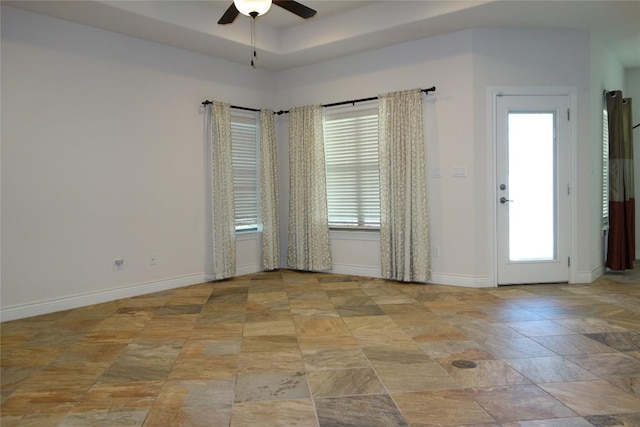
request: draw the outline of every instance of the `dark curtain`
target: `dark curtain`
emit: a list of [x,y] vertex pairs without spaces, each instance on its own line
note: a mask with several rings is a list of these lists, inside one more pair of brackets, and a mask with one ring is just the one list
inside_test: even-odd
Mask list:
[[633,263],[635,256],[635,207],[634,184],[633,154],[631,98],[623,98],[622,91],[613,91],[606,94],[609,134],[609,181],[610,185],[609,210],[610,226],[609,224],[608,249],[606,267],[613,270],[633,269]]

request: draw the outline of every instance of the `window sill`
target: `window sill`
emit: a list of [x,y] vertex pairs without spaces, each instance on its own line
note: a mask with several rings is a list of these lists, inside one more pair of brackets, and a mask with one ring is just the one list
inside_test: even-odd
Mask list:
[[258,230],[246,230],[244,231],[237,231],[235,234],[237,242],[238,241],[254,240],[262,235],[262,231]]
[[379,229],[343,229],[330,229],[330,238],[336,240],[351,240],[374,241],[380,241],[380,233]]

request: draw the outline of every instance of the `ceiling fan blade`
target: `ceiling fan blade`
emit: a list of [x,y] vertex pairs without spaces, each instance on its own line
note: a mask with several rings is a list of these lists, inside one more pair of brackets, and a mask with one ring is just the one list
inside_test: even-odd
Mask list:
[[273,0],[273,4],[275,4],[287,10],[292,13],[301,17],[305,19],[308,19],[312,17],[316,14],[316,10],[310,8],[302,4],[292,0]]
[[234,3],[232,2],[230,6],[225,12],[221,18],[219,19],[218,24],[224,25],[232,23],[236,18],[238,16],[239,12]]

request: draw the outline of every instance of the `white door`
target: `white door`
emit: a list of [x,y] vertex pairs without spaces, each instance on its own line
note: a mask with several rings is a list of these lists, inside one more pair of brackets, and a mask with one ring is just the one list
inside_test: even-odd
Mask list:
[[549,283],[569,281],[570,267],[570,185],[569,96],[499,95],[496,102],[497,170],[497,226],[498,284]]

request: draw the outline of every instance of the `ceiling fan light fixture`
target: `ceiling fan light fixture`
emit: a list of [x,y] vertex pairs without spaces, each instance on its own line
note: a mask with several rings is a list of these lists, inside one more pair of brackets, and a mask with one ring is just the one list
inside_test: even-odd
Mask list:
[[264,14],[269,11],[273,0],[233,0],[234,4],[239,12],[247,16],[259,16]]

